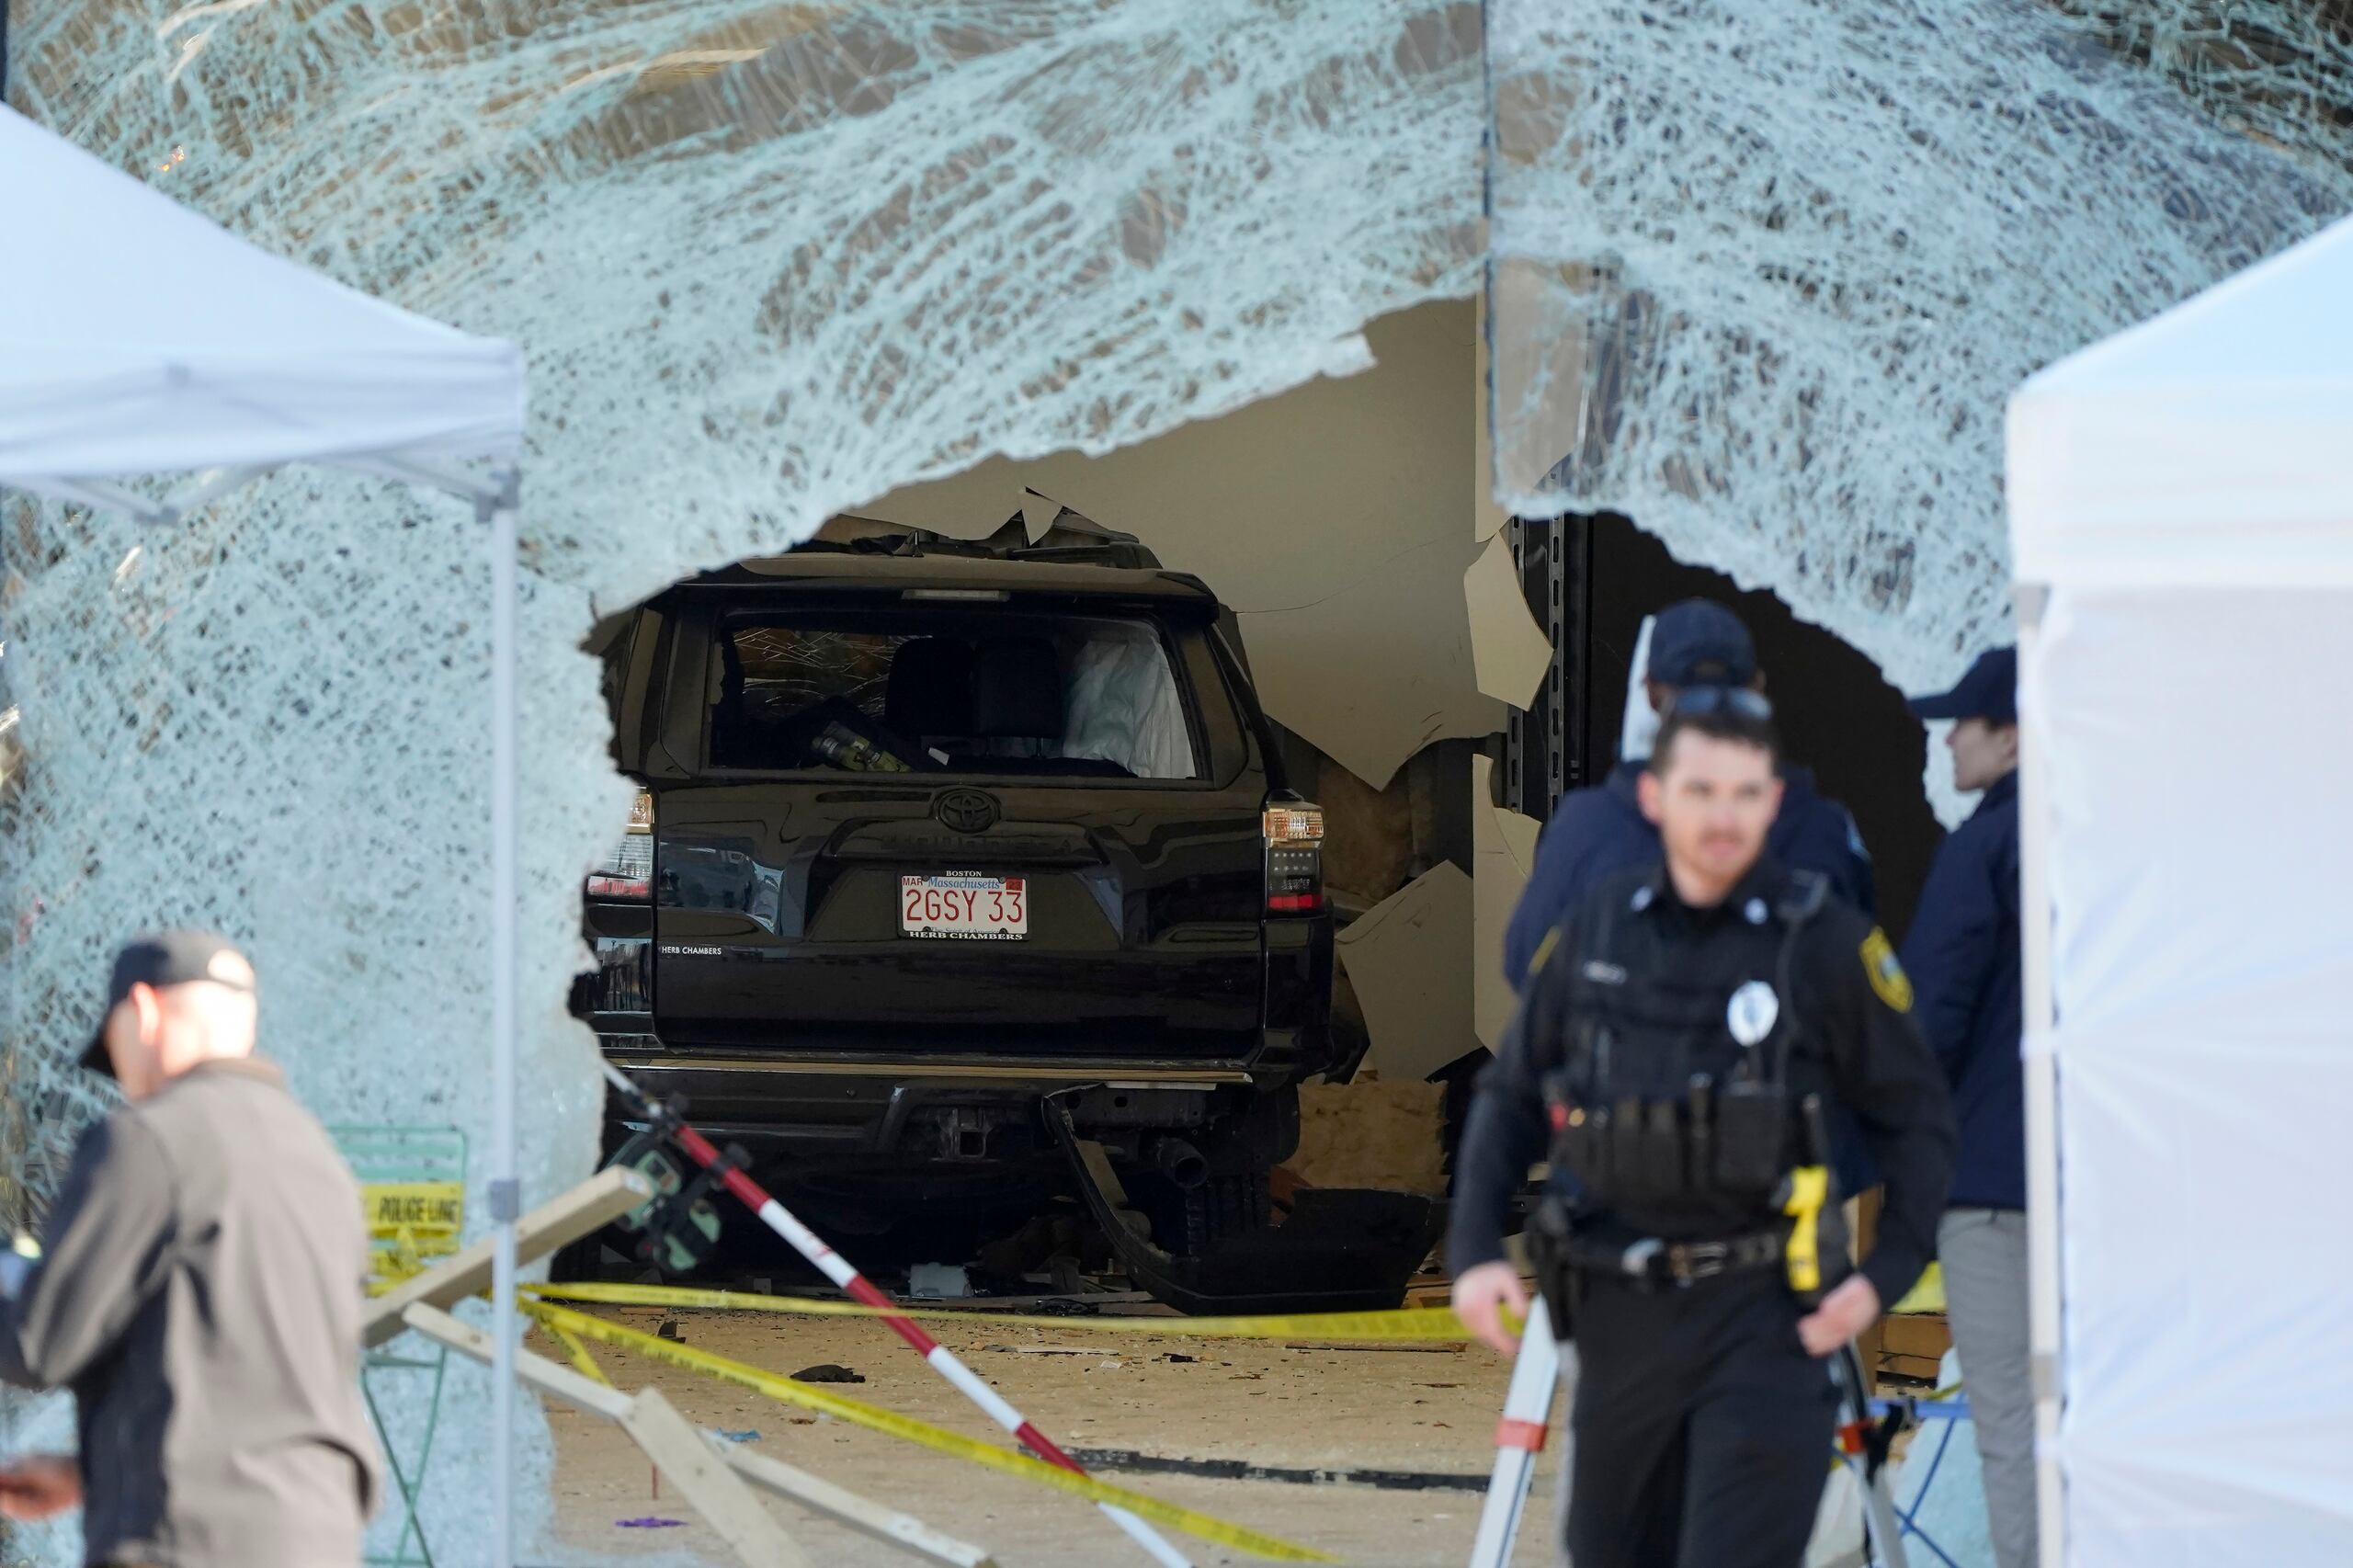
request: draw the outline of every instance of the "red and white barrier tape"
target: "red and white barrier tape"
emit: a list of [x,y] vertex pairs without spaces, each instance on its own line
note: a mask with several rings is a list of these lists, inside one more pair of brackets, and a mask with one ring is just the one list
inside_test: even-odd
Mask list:
[[[721,1181],[746,1208],[854,1300],[887,1313],[881,1320],[951,1385],[1045,1462],[1076,1474],[1087,1474],[1084,1468],[915,1321],[895,1311],[897,1303],[744,1172],[722,1165]],[[1190,1561],[1148,1523],[1113,1504],[1097,1504],[1103,1513],[1164,1568],[1191,1568]],[[681,1124],[676,1133],[680,1149],[706,1169],[721,1162],[720,1151],[693,1128]],[[633,1103],[648,1105],[647,1096],[609,1062],[603,1064],[606,1077]]]

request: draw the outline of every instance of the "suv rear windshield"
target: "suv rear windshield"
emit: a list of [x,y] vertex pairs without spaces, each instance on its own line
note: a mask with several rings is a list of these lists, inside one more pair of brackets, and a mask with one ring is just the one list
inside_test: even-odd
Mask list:
[[914,772],[1082,778],[1189,780],[1203,777],[1193,699],[1170,655],[1168,631],[1147,614],[1010,611],[963,614],[824,611],[728,616],[718,626],[719,689],[709,716],[710,762],[715,767],[778,771]]

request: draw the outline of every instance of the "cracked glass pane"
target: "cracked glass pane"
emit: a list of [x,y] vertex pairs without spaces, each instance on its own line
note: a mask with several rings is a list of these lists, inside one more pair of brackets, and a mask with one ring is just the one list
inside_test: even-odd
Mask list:
[[[533,381],[524,496],[523,1165],[527,1203],[544,1199],[593,1162],[599,1102],[590,1037],[563,1010],[582,949],[578,890],[627,819],[596,661],[577,649],[597,619],[697,570],[788,547],[832,514],[997,453],[1103,452],[1370,362],[1360,330],[1371,317],[1475,289],[1482,246],[1480,7],[1467,0],[1043,0],[788,5],[741,0],[470,0],[446,5],[53,0],[13,7],[10,103],[264,245],[409,308],[525,346]],[[126,928],[165,920],[213,923],[249,941],[264,978],[265,1040],[328,1120],[460,1127],[485,1156],[486,571],[472,517],[444,499],[290,470],[165,533],[13,497],[5,506],[5,704],[17,705],[26,762],[0,818],[11,900],[5,995],[14,1168],[27,1173],[26,1208],[102,1096],[65,1064],[90,1023],[107,952]],[[455,1367],[423,1484],[438,1558],[480,1550],[484,1380]],[[527,1539],[545,1526],[549,1447],[535,1411],[526,1468]],[[396,1449],[419,1434],[415,1392],[391,1388]],[[42,1437],[54,1403],[11,1407],[16,1437]],[[42,1555],[78,1561],[53,1532]]]
[[1499,0],[1488,11],[1495,120],[1493,328],[1498,498],[1525,516],[1609,509],[1628,514],[1684,559],[1720,567],[1855,643],[1911,690],[1949,681],[1979,645],[2008,638],[2006,534],[2000,493],[2003,412],[2011,387],[2037,368],[2160,310],[2353,209],[2353,68],[2341,6],[2192,0],[2125,8],[1981,0],[1945,5],[1652,3],[1577,6]]

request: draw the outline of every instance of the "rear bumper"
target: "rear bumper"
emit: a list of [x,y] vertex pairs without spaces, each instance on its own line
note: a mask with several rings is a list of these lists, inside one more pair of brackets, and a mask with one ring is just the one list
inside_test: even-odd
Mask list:
[[741,1142],[756,1158],[791,1154],[835,1166],[862,1155],[894,1164],[908,1160],[996,1161],[1049,1153],[1040,1109],[1050,1096],[1078,1096],[1101,1108],[1101,1119],[1135,1126],[1186,1125],[1207,1116],[1212,1101],[1277,1085],[1236,1064],[1133,1061],[983,1062],[801,1060],[608,1048],[607,1058],[651,1095],[684,1097],[691,1122],[715,1141]]

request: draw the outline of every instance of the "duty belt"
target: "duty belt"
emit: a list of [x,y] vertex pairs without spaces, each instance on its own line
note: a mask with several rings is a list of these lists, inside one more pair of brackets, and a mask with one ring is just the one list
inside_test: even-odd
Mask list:
[[1597,1275],[1611,1276],[1650,1285],[1666,1284],[1684,1285],[1721,1275],[1769,1267],[1779,1262],[1784,1253],[1783,1237],[1778,1230],[1715,1240],[1690,1241],[1647,1237],[1622,1244],[1596,1238],[1573,1238],[1568,1244],[1566,1260],[1572,1268]]

